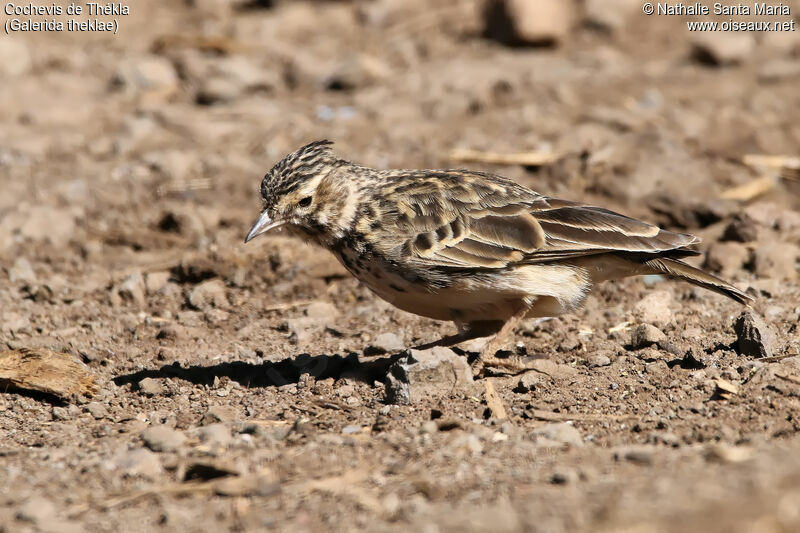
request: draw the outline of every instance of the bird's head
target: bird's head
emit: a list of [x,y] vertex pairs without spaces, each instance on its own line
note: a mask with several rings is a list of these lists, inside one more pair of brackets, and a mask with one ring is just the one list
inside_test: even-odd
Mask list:
[[260,192],[263,207],[260,215],[245,238],[245,243],[275,228],[284,227],[302,235],[314,237],[319,241],[322,234],[336,229],[340,221],[338,215],[346,198],[346,188],[337,170],[348,163],[335,155],[330,148],[333,143],[327,140],[321,140],[310,143],[287,155],[267,172],[261,183]]

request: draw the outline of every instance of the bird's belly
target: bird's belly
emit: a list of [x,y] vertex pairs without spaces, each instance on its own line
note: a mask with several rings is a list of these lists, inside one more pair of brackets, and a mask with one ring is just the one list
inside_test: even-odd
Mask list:
[[463,323],[487,320],[506,320],[519,311],[521,305],[531,305],[529,316],[555,316],[574,309],[582,303],[588,288],[586,279],[576,268],[554,265],[531,265],[509,270],[456,277],[444,287],[435,287],[409,272],[400,272],[394,267],[377,259],[364,260],[351,250],[335,254],[343,266],[378,296],[402,310],[437,320],[449,320]]

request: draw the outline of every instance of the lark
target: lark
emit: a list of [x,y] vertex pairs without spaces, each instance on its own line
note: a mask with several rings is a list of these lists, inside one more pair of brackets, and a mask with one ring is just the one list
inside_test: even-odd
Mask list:
[[335,155],[328,140],[313,142],[284,157],[265,175],[261,183],[262,212],[246,236],[245,242],[278,227],[332,252],[344,267],[379,297],[405,311],[436,320],[454,322],[458,332],[423,346],[452,345],[476,338],[494,336],[485,345],[473,367],[477,376],[489,366],[509,371],[524,371],[525,363],[518,358],[498,358],[496,354],[523,318],[555,316],[575,311],[583,305],[594,283],[637,275],[658,274],[686,281],[748,305],[752,298],[729,283],[683,262],[682,258],[699,254],[689,247],[700,242],[697,236],[672,232],[603,208],[549,197],[498,175],[467,170],[378,170],[356,164]]

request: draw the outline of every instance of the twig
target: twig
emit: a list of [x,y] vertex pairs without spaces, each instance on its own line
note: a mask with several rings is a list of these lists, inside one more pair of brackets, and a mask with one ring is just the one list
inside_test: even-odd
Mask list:
[[298,301],[290,302],[281,304],[277,304],[272,306],[262,308],[262,311],[282,311],[292,309],[298,307],[308,306],[317,300],[300,300]]
[[721,199],[743,201],[748,201],[767,193],[775,187],[776,183],[776,177],[769,175],[765,175],[742,185],[737,186],[727,189],[720,194]]
[[555,413],[542,410],[534,409],[527,412],[534,418],[545,421],[592,421],[615,420],[623,420],[633,418],[637,418],[637,415],[615,415],[596,413]]
[[743,156],[742,160],[745,165],[756,167],[779,168],[800,169],[800,157],[760,154],[747,154]]
[[795,384],[800,385],[800,377],[792,375],[787,375],[776,373],[775,372],[775,376],[779,378],[790,382],[791,383]]
[[534,152],[502,153],[464,149],[453,149],[449,155],[450,159],[462,162],[479,162],[492,164],[511,165],[538,166],[551,164],[561,159],[562,155],[557,153]]
[[500,420],[505,420],[509,418],[503,403],[491,380],[487,379],[484,381],[485,389],[485,397],[487,404],[494,417]]

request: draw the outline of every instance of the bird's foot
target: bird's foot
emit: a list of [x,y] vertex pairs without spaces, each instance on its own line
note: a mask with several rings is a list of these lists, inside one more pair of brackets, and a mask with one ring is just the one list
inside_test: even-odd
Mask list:
[[500,375],[512,376],[524,373],[532,369],[533,358],[527,356],[523,356],[512,354],[507,357],[498,357],[494,354],[490,355],[481,353],[472,363],[472,372],[474,378],[479,378]]

